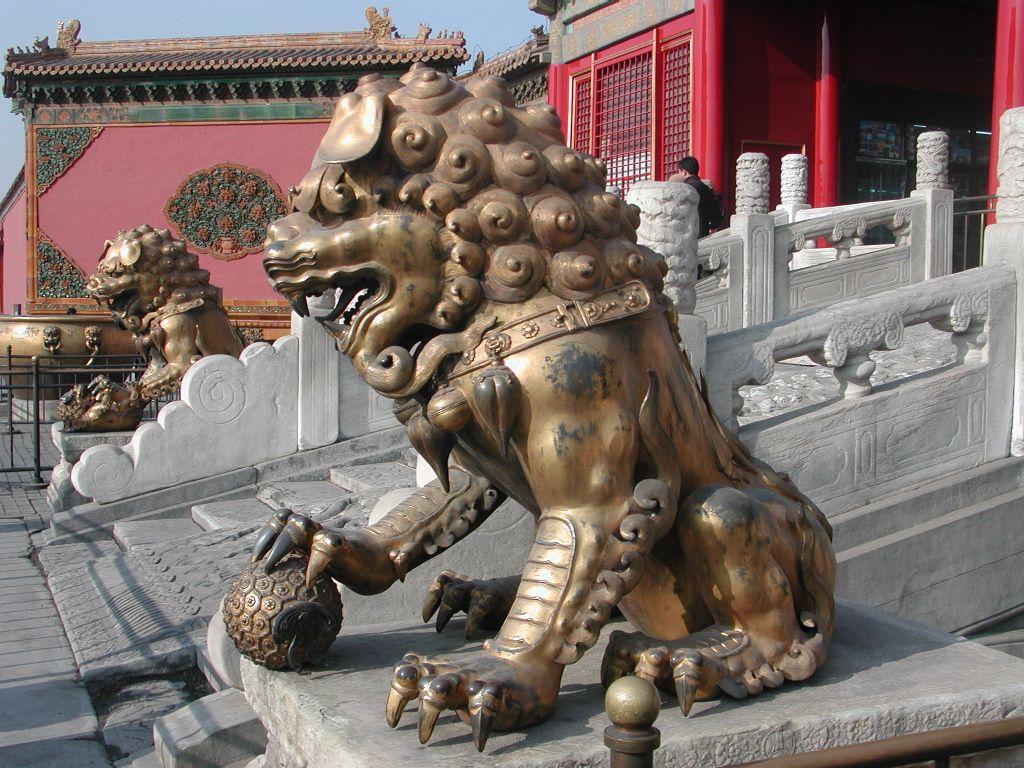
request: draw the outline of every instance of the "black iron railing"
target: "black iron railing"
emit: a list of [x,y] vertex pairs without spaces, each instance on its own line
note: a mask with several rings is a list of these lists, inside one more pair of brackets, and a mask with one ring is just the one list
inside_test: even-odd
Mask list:
[[952,266],[954,272],[978,266],[982,263],[985,226],[994,222],[996,196],[984,196],[962,197],[954,199],[953,221]]
[[[43,425],[56,419],[56,404],[62,395],[76,385],[90,383],[96,376],[104,376],[117,383],[127,384],[138,380],[146,369],[146,361],[138,355],[45,355],[37,356],[13,354],[9,345],[0,356],[0,433],[7,438],[0,453],[0,473],[31,473],[30,485],[44,485],[43,473],[51,468],[42,461],[42,441],[50,436],[43,434]],[[146,406],[142,419],[154,419],[162,404],[179,398],[178,392],[174,392]],[[26,447],[29,454],[25,460]]]

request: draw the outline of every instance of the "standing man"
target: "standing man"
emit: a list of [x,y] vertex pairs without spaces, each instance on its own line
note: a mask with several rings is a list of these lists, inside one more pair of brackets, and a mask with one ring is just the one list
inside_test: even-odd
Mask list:
[[668,181],[686,183],[696,190],[700,198],[698,210],[699,224],[699,237],[704,237],[708,235],[711,228],[718,228],[723,223],[725,216],[725,211],[710,188],[702,182],[698,175],[699,165],[697,158],[687,155],[678,162],[679,171],[668,178]]

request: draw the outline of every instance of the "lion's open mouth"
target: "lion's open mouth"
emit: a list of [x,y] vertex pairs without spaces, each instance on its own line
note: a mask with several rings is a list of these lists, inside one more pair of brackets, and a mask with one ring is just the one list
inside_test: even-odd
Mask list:
[[323,325],[326,330],[337,339],[340,350],[344,352],[352,339],[354,330],[367,315],[386,298],[387,290],[385,283],[375,275],[363,273],[345,275],[343,284],[336,292],[336,302],[329,312],[319,315],[310,313],[308,297],[316,292],[296,292],[288,294],[288,298],[296,313],[304,317],[311,317]]
[[125,291],[110,297],[102,296],[99,292],[93,291],[94,298],[101,303],[106,303],[109,309],[118,319],[125,320],[135,315],[141,315],[140,302],[140,298],[136,291]]

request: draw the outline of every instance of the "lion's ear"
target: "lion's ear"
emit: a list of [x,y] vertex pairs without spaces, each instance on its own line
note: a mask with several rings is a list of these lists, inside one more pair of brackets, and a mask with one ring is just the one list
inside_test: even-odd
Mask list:
[[317,161],[324,163],[344,163],[354,161],[366,156],[373,150],[380,138],[383,126],[385,109],[385,97],[380,94],[369,94],[362,97],[358,94],[350,93],[341,98],[337,105],[330,125],[317,151]]
[[131,266],[137,262],[141,255],[141,244],[136,240],[128,240],[122,244],[120,251],[120,261],[126,266]]

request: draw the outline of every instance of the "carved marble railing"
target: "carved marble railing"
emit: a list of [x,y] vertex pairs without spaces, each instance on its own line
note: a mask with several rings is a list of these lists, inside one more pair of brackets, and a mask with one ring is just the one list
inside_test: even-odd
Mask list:
[[[824,215],[809,217],[810,211],[799,211],[797,221],[774,227],[773,264],[775,272],[773,282],[773,317],[778,318],[852,298],[862,297],[925,279],[924,248],[913,248],[925,238],[926,203],[924,199],[911,199],[881,202],[836,209]],[[831,252],[829,261],[797,266],[794,256],[820,240],[824,240]],[[863,246],[862,241],[868,231],[880,226],[891,233],[895,244],[873,247]]]
[[[767,195],[767,158],[744,155],[737,163],[737,186],[747,191],[743,206],[731,219],[729,228],[697,241],[701,277],[696,286],[697,302],[695,313],[707,319],[710,335],[780,318],[847,299],[862,297],[950,273],[952,260],[952,192],[945,183],[948,148],[944,133],[922,133],[918,143],[919,158],[917,188],[905,199],[815,209],[806,204],[806,157],[788,154],[782,162],[782,204],[768,214],[766,202],[754,206],[749,199],[755,190]],[[894,244],[864,245],[865,235],[879,225],[892,232]]]
[[708,334],[715,334],[744,326],[743,282],[744,278],[744,243],[742,238],[727,229],[698,241],[698,262],[701,275],[695,286],[696,298],[695,314],[704,318],[707,323]]
[[[745,385],[768,383],[773,377],[776,362],[805,356],[830,369],[839,385],[839,398],[780,414],[742,427],[739,434],[758,457],[791,474],[803,491],[832,514],[850,508],[902,484],[922,482],[1010,454],[1011,416],[1016,401],[1014,371],[1017,340],[1016,300],[1017,280],[1014,270],[999,266],[980,268],[833,305],[801,316],[781,319],[708,339],[705,369],[711,403],[720,417],[734,430],[743,400],[738,390]],[[953,364],[876,386],[870,380],[876,364],[870,355],[900,346],[905,327],[923,324],[949,334],[957,352]]]
[[[101,504],[216,476],[396,425],[390,403],[367,387],[318,322],[292,314],[292,333],[271,345],[260,343],[247,346],[239,359],[221,355],[208,356],[191,368],[182,381],[182,399],[163,406],[156,421],[140,425],[127,445],[97,445],[86,449],[71,471],[71,483],[79,494]],[[334,306],[335,294],[328,292],[309,301],[314,311]]]

